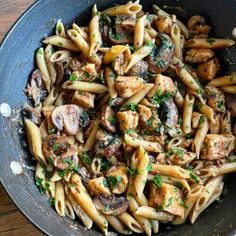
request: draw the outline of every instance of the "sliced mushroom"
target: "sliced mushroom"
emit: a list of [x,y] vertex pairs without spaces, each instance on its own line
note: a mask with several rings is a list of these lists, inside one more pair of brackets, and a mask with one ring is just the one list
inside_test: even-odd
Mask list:
[[116,132],[117,129],[116,124],[115,114],[114,112],[110,106],[106,106],[103,110],[101,114],[101,122],[105,129],[111,132]]
[[148,70],[148,63],[146,61],[142,60],[136,64],[132,67],[131,68],[128,72],[127,75],[131,76],[135,76],[144,77]]
[[34,124],[39,125],[42,123],[42,117],[40,112],[36,109],[27,104],[22,110],[23,116],[25,117],[34,123]]
[[89,117],[85,111],[80,107],[76,105],[70,104],[68,105],[63,105],[55,108],[53,111],[51,116],[53,124],[57,127],[57,129],[61,131],[64,129],[70,135],[75,135],[78,133],[80,124],[82,127],[86,127],[89,123]]
[[69,153],[65,153],[64,156],[65,157],[60,158],[56,158],[54,162],[54,166],[61,170],[65,170],[69,168],[69,167],[73,167],[78,164],[78,160],[79,162],[78,156],[74,155],[70,156],[66,156],[70,154]]
[[37,68],[32,74],[32,75],[30,79],[26,89],[25,90],[27,96],[31,97],[34,102],[34,105],[37,106],[46,98],[47,94],[47,92],[44,87],[42,80],[41,74],[39,70]]
[[172,128],[176,126],[178,119],[178,111],[176,106],[174,102],[173,103],[173,99],[169,99],[169,100],[162,102],[160,106],[160,116],[161,120],[167,127]]
[[84,185],[87,185],[91,177],[90,173],[88,171],[85,167],[79,167],[78,171],[78,175],[80,176],[82,181]]
[[101,195],[94,198],[93,201],[98,211],[99,211],[106,215],[119,215],[123,213],[127,210],[128,206],[128,202],[126,198],[124,197],[118,197],[114,195]]
[[81,65],[80,61],[76,58],[72,58],[71,61],[70,61],[68,66],[71,71],[74,72],[72,71],[76,71],[80,70],[82,65]]
[[107,158],[111,157],[117,150],[121,145],[122,144],[121,140],[117,137],[105,131],[106,130],[99,129],[97,132],[96,137],[95,152]]
[[236,97],[235,95],[225,94],[225,98],[226,106],[229,110],[231,114],[231,117],[234,118],[236,117]]
[[146,59],[147,63],[148,61],[149,70],[150,72],[155,73],[162,73],[167,70],[167,69],[172,62],[174,55],[174,46],[172,41],[169,36],[163,33],[159,33],[156,38],[156,47],[154,47],[152,51],[148,57]]
[[120,25],[118,25],[113,28],[110,27],[108,32],[108,36],[110,41],[113,45],[128,44],[132,43],[133,41],[133,36],[132,32],[126,30]]
[[110,99],[109,104],[110,106],[115,108],[120,106],[124,103],[126,99],[122,97],[115,97],[117,98]]

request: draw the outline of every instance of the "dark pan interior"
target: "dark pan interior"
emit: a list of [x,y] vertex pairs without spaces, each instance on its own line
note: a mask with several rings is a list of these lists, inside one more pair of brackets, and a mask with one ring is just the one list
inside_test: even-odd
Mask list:
[[[34,172],[30,168],[34,163],[23,145],[25,141],[24,134],[19,134],[21,127],[18,110],[22,107],[26,100],[23,92],[28,76],[34,67],[34,55],[35,49],[41,45],[40,42],[45,35],[51,34],[57,20],[61,19],[68,25],[77,18],[79,24],[83,23],[87,25],[89,23],[91,6],[96,2],[99,9],[125,2],[117,0],[71,0],[67,1],[59,0],[38,0],[23,16],[12,29],[2,44],[0,50],[0,103],[5,102],[9,103],[14,110],[14,113],[11,118],[6,118],[0,117],[0,154],[1,158],[0,167],[0,178],[6,190],[17,205],[32,222],[49,235],[99,235],[99,231],[95,228],[89,231],[85,230],[81,224],[68,219],[59,217],[56,213],[49,205],[46,197],[40,194],[37,188],[34,184],[33,177]],[[181,226],[172,226],[166,225],[162,226],[159,235],[182,235],[180,236],[201,235],[209,236],[216,235],[221,235],[223,236],[236,234],[236,219],[235,215],[236,211],[236,175],[231,175],[226,182],[227,194],[221,197],[221,201],[213,204],[209,209],[204,212],[194,225],[187,223]],[[165,1],[161,0],[155,1],[147,0],[141,2],[146,10],[151,11],[152,4],[156,3],[160,6],[167,5],[172,7],[168,9],[173,12],[173,6],[180,6],[184,11],[179,12],[182,19],[194,14],[201,14],[205,16],[214,27],[215,35],[223,37],[230,37],[232,30],[236,24],[235,11],[236,13],[236,2],[233,0],[168,0]],[[233,70],[235,66],[236,52],[235,47],[220,55],[225,58],[231,66],[225,66],[225,71]],[[9,167],[12,160],[23,162],[25,166],[23,174],[15,176]]]

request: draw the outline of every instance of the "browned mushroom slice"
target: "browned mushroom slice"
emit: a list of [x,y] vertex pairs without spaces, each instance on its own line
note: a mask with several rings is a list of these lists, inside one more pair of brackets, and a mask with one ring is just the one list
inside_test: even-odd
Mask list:
[[51,114],[53,124],[57,127],[57,129],[61,131],[64,129],[70,135],[75,135],[77,134],[79,129],[79,125],[83,126],[81,127],[85,127],[87,126],[89,122],[89,118],[86,112],[80,107],[76,105],[70,104],[66,105],[64,105],[57,107],[53,110],[52,115]]
[[127,75],[131,76],[135,76],[144,77],[146,73],[148,70],[148,63],[146,61],[142,60],[136,64],[132,67],[131,68],[128,72]]
[[115,97],[117,98],[110,99],[109,104],[111,107],[118,107],[122,105],[125,101],[127,99],[120,97]]
[[25,117],[34,123],[34,124],[39,125],[42,123],[42,117],[40,112],[36,109],[28,105],[26,105],[22,110],[23,116]]
[[132,32],[126,30],[120,25],[116,25],[114,29],[110,27],[108,32],[108,36],[110,41],[113,45],[128,44],[132,43],[133,41],[133,37]]
[[101,195],[96,197],[95,197],[93,201],[98,211],[99,211],[106,215],[119,215],[123,213],[127,210],[128,206],[128,202],[126,198],[124,197],[118,197],[114,195]]
[[104,110],[102,111],[101,116],[101,122],[104,127],[107,130],[111,132],[116,132],[117,129],[116,124],[115,114],[111,107],[110,106],[106,106]]
[[121,145],[122,144],[121,140],[117,137],[105,131],[106,130],[99,129],[97,132],[96,137],[95,152],[107,158],[111,157],[117,150]]
[[153,48],[152,52],[150,54],[146,59],[147,63],[148,61],[149,70],[150,72],[155,73],[162,73],[167,70],[173,59],[174,55],[174,46],[172,41],[168,35],[164,34],[158,34],[156,40],[156,44],[157,46]]
[[42,80],[40,71],[37,68],[32,74],[31,78],[30,79],[26,89],[25,90],[25,94],[26,92],[27,96],[31,97],[34,102],[34,105],[37,106],[41,103],[40,102],[44,100],[47,95],[47,92],[44,87]]
[[[54,162],[54,166],[58,168],[58,169],[65,170],[69,168],[73,168],[74,166],[78,164],[78,156],[74,155],[73,156],[69,156],[62,158],[56,158]],[[69,155],[69,153],[65,153],[64,156],[67,155]]]

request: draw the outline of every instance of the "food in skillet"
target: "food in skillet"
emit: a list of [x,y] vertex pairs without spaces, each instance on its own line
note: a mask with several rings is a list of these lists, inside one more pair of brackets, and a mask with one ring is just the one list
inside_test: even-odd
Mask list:
[[196,15],[189,19],[186,26],[177,19],[175,15],[169,15],[154,4],[154,13],[143,12],[141,6],[137,1],[107,9],[100,13],[94,5],[92,12],[92,18],[88,26],[82,27],[74,23],[71,29],[66,31],[61,21],[57,23],[55,35],[48,37],[43,41],[45,48],[41,47],[36,54],[37,68],[33,73],[25,91],[32,102],[32,106],[28,106],[24,109],[26,129],[31,153],[37,161],[35,176],[36,184],[42,192],[46,194],[51,204],[60,216],[67,216],[72,219],[79,218],[88,230],[95,224],[107,235],[109,224],[121,234],[142,233],[149,235],[158,232],[159,223],[183,224],[188,218],[192,224],[209,205],[220,197],[223,189],[225,175],[236,170],[236,162],[234,154],[236,126],[234,120],[236,113],[235,109],[236,77],[234,73],[222,77],[220,63],[215,51],[234,45],[234,41],[227,39],[210,38],[211,26],[207,24],[202,16]]

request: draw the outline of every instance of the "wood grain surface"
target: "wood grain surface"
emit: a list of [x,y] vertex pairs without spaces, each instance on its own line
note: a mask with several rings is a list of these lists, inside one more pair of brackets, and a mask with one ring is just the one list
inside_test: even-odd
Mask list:
[[[30,223],[15,206],[5,192],[3,188],[0,183],[0,236],[38,236],[43,234]],[[0,0],[0,43],[3,38],[10,28],[19,17],[35,0]]]

